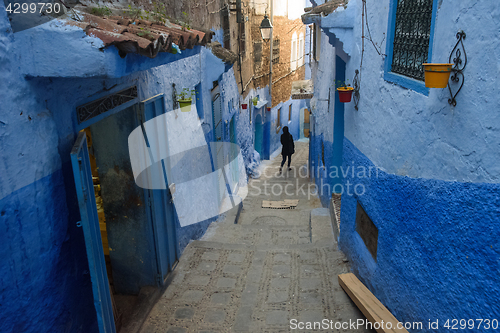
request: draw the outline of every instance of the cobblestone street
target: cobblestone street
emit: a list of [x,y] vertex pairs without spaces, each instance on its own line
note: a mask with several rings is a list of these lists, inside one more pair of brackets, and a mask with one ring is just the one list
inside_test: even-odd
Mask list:
[[[349,264],[337,247],[333,234],[328,209],[322,208],[318,197],[307,198],[308,177],[300,177],[294,170],[286,172],[280,177],[276,177],[282,155],[278,155],[265,169],[266,173],[259,178],[250,180],[249,194],[246,198],[237,225],[229,212],[225,220],[213,223],[201,240],[190,243],[184,252],[175,270],[172,282],[153,309],[142,328],[142,333],[161,332],[290,332],[293,319],[303,322],[319,322],[325,319],[334,322],[344,322],[364,317],[337,283],[337,275],[350,271]],[[285,199],[300,199],[296,209],[281,210],[261,208],[262,200],[280,200]],[[292,164],[295,170],[306,165],[308,154],[308,143],[297,142]],[[305,184],[305,193],[295,191],[293,196],[269,194],[274,184],[288,185],[288,193]],[[325,332],[368,332],[359,330],[326,329]],[[268,195],[264,194],[264,180],[267,184]],[[274,193],[278,193],[278,186],[274,186]]]

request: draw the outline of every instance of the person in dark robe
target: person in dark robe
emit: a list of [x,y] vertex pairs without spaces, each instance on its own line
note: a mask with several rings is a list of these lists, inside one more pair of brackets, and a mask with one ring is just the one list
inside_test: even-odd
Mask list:
[[281,135],[282,153],[283,158],[281,164],[279,171],[281,174],[283,166],[285,163],[286,159],[288,159],[288,170],[291,170],[290,166],[291,162],[291,156],[294,152],[294,141],[292,136],[289,132],[288,126],[284,126],[283,129],[283,134]]

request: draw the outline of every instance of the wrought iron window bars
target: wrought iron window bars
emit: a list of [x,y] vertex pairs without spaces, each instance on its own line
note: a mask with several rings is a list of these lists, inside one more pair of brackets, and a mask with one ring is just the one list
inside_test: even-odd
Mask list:
[[427,61],[429,48],[433,1],[431,0],[423,0],[419,1],[399,1],[397,5],[393,46],[393,55],[391,69],[392,72],[407,76],[417,80],[424,81],[424,71],[421,65]]

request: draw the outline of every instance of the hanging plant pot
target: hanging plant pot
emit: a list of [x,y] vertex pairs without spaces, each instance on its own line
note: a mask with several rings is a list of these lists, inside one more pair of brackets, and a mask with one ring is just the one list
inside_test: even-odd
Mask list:
[[241,107],[242,105],[242,109],[245,109],[243,110],[247,109],[248,105],[249,104],[242,104]]
[[193,98],[188,98],[190,99],[182,99],[178,100],[180,107],[181,111],[184,112],[189,112],[191,111],[192,99]]
[[258,99],[256,98],[255,97],[252,101],[254,106],[257,106],[258,102]]
[[447,88],[449,78],[453,64],[449,63],[445,64],[431,63],[423,63],[424,68],[425,86],[429,88]]
[[337,89],[339,96],[339,101],[342,103],[348,103],[351,101],[353,90],[354,92],[354,88],[350,87],[339,87],[341,88],[337,88]]
[[267,111],[270,112],[271,111],[271,107],[267,107]]

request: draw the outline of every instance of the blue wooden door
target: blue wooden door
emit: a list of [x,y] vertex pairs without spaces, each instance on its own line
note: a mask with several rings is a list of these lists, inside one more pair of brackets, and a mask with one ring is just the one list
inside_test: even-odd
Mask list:
[[[171,194],[168,188],[167,169],[166,161],[164,159],[156,165],[161,169],[166,189],[153,189],[147,190],[150,203],[156,252],[159,275],[161,278],[159,282],[162,285],[168,272],[170,272],[174,264],[178,258],[177,243],[175,224],[175,213]],[[167,130],[165,121],[155,121],[154,129],[149,126],[144,131],[149,149],[156,151],[164,149],[168,149]],[[141,102],[140,111],[143,122],[146,122],[166,113],[164,95],[160,94]]]
[[80,132],[71,152],[71,158],[81,219],[81,225],[84,234],[88,261],[94,299],[94,303],[97,314],[98,327],[100,333],[115,333],[115,328],[111,298],[102,243],[93,185],[91,169],[85,132]]
[[262,153],[263,137],[263,136],[262,115],[258,114],[255,119],[255,134],[254,149],[261,155],[261,159],[263,159]]

